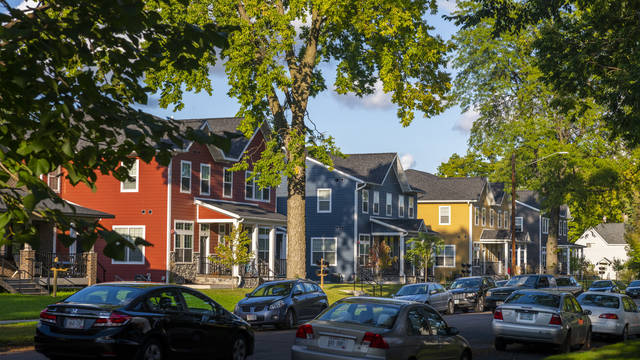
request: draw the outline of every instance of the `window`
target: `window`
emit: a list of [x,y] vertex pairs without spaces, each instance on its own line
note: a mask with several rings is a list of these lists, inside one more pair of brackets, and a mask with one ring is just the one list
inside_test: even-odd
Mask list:
[[498,210],[498,228],[502,228],[503,226],[503,215],[502,210]]
[[[59,165],[55,170],[47,175],[47,182],[48,186],[55,192],[58,193],[60,192],[61,174],[62,176],[61,168]],[[136,185],[136,191],[137,189],[137,183]],[[137,159],[136,161],[136,166],[137,164]],[[137,172],[136,174],[136,179],[137,177]]]
[[379,214],[380,198],[380,194],[378,191],[374,191],[373,196],[373,214],[377,215]]
[[201,164],[200,169],[200,194],[203,195],[209,195],[210,193],[210,182],[211,168],[209,164]]
[[228,169],[230,168],[224,168],[223,171],[223,197],[231,198],[232,197],[233,187],[233,172]]
[[203,315],[207,315],[211,317],[215,316],[217,309],[212,303],[198,295],[192,293],[188,291],[181,290],[188,312],[195,314],[199,317]]
[[550,219],[542,217],[542,233],[544,234],[548,234],[549,228],[549,220]]
[[482,226],[486,226],[486,208],[483,207],[481,211],[482,213]]
[[315,265],[319,263],[321,259],[323,259],[328,262],[330,266],[336,266],[336,258],[337,238],[312,238],[311,261],[312,265]]
[[404,217],[405,207],[404,197],[403,195],[399,195],[398,200],[398,217]]
[[410,336],[426,336],[430,335],[429,326],[428,320],[425,318],[420,310],[416,308],[408,312],[408,330]]
[[266,187],[262,189],[260,189],[259,185],[256,183],[254,178],[251,178],[252,174],[251,170],[250,171],[245,172],[246,185],[245,188],[245,198],[248,199],[261,201],[268,202],[270,201],[270,187]]
[[[129,168],[128,174],[131,180],[124,179],[121,183],[121,192],[138,192],[138,184],[139,170],[138,172],[139,165],[139,161],[137,158],[130,169]],[[51,185],[51,174],[49,174],[49,181],[50,179],[49,185],[54,191],[59,192],[59,177],[56,177],[57,181],[57,191]]]
[[362,193],[362,212],[364,213],[368,213],[369,205],[369,191],[367,190],[363,190]]
[[494,221],[495,215],[495,211],[492,209],[490,209],[490,227],[494,227],[495,223]]
[[410,218],[414,218],[414,209],[415,204],[414,203],[415,199],[413,197],[409,197],[408,200],[408,217]]
[[253,174],[249,171],[248,170],[245,174],[246,183],[245,188],[245,198],[248,199],[253,199],[254,197],[254,191],[255,183],[254,179],[251,178],[251,174]]
[[258,260],[263,261],[268,263],[269,259],[269,233],[270,229],[266,228],[258,228]]
[[193,229],[193,222],[189,221],[175,221],[175,263],[192,263],[193,241],[194,232]]
[[439,225],[450,225],[450,206],[439,206]]
[[515,228],[516,232],[522,232],[523,230],[523,217],[516,217],[515,220]]
[[358,266],[366,266],[369,264],[370,242],[370,234],[360,234],[358,244]]
[[392,195],[391,193],[387,193],[386,196],[386,216],[392,216]]
[[455,245],[445,245],[439,246],[436,250],[436,267],[455,267]]
[[[200,243],[198,244],[204,245],[205,248],[209,242],[210,236],[210,224],[200,224],[199,227],[199,233]],[[200,253],[208,254],[209,253],[209,249],[203,248],[205,249],[201,248],[199,249]]]
[[474,207],[475,217],[474,223],[477,227],[479,224],[480,212],[478,206]]
[[191,191],[191,162],[187,161],[181,161],[181,187],[180,191],[184,193],[190,193]]
[[[139,225],[137,226],[112,226],[113,231],[119,234],[129,241],[134,242],[136,238],[145,239],[145,226]],[[144,264],[145,261],[144,256],[144,247],[140,244],[136,249],[132,249],[128,247],[125,247],[125,252],[123,261],[116,260],[112,260],[112,264]]]
[[225,240],[226,230],[226,225],[224,224],[219,224],[218,231],[218,244],[224,244]]
[[331,211],[331,200],[332,190],[330,189],[317,189],[317,212],[320,213],[330,213]]

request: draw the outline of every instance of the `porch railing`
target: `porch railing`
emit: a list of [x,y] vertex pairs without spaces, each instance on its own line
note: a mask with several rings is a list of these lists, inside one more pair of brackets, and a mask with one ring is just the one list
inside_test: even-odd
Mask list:
[[207,276],[208,275],[217,275],[228,276],[232,275],[232,270],[231,268],[224,265],[211,260],[207,260],[208,264],[206,271]]
[[286,277],[286,272],[287,268],[286,259],[276,259],[275,263],[274,264],[274,272],[277,277]]
[[240,276],[245,277],[267,277],[271,276],[268,262],[263,260],[259,259],[256,262],[255,260],[248,264],[240,265],[239,272]]
[[43,276],[48,275],[50,269],[53,267],[55,258],[58,257],[58,263],[68,269],[63,275],[65,277],[86,277],[87,271],[87,260],[85,254],[82,253],[78,254],[60,254],[48,252],[36,252],[36,267],[38,270],[38,275]]

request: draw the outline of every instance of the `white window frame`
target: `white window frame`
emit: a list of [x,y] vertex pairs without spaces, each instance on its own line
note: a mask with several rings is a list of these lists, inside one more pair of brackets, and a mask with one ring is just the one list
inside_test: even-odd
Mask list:
[[[211,165],[209,164],[201,164],[200,167],[200,195],[210,195],[211,191]],[[208,168],[208,177],[206,181],[208,188],[206,192],[203,191],[203,179],[204,181],[203,174],[203,169],[206,169],[204,168]]]
[[362,213],[366,213],[365,214],[369,212],[369,192],[367,189],[363,189],[362,192]]
[[490,209],[489,212],[490,227],[495,227],[495,211],[494,209]]
[[373,196],[373,202],[372,211],[374,215],[379,215],[380,205],[380,192],[376,191],[374,191]]
[[[58,193],[60,193],[61,189],[62,171],[60,166],[59,166],[51,172],[47,174],[47,184],[53,192]],[[54,182],[55,180],[56,187],[52,187],[52,178]],[[136,190],[137,188],[137,182],[136,184]]]
[[475,225],[478,226],[480,225],[480,208],[478,206],[474,206],[475,213],[474,216],[475,217],[474,222]]
[[[451,225],[451,206],[439,206],[438,217],[438,224],[441,225]],[[447,209],[448,213],[447,215],[448,217],[448,222],[442,222],[442,218],[443,214],[442,213],[443,209]]]
[[544,234],[548,234],[549,230],[549,218],[543,217],[542,218],[542,233]]
[[408,199],[408,217],[410,218],[414,218],[415,214],[415,198],[411,196]]
[[[435,267],[444,268],[455,268],[456,266],[456,245],[452,244],[453,245],[442,245],[442,249],[443,255],[438,254],[438,253],[437,249],[434,255],[435,259],[434,265],[435,263]],[[445,265],[447,256],[443,254],[446,252],[445,248],[453,248],[453,254],[452,256],[453,260],[453,264],[451,265]],[[443,260],[443,265],[437,265],[437,258],[442,256]]]
[[[207,223],[199,223],[198,230],[199,240],[198,245],[199,243],[199,252],[201,253],[205,252],[206,255],[209,255],[209,251],[211,247],[210,243],[211,239],[211,225],[213,224]],[[206,249],[202,249],[200,246],[204,237],[205,241],[205,245]],[[209,265],[204,265],[207,266]]]
[[482,207],[481,212],[481,222],[483,227],[486,226],[486,208],[484,207]]
[[515,231],[518,232],[523,232],[524,226],[523,217],[515,217]]
[[501,229],[503,226],[503,214],[502,210],[498,210],[497,213],[498,224],[498,229]]
[[405,217],[405,202],[404,195],[399,195],[398,198],[398,217]]
[[[314,252],[318,252],[313,250],[313,244],[314,240],[333,240],[335,245],[335,260],[333,263],[329,263],[329,266],[337,266],[337,256],[338,252],[337,243],[337,237],[312,237],[311,240],[310,258],[310,262],[311,266],[318,267],[318,265],[313,262],[313,256]],[[322,251],[323,254],[329,252],[327,251]]]
[[393,204],[393,194],[391,193],[386,193],[385,213],[387,217],[388,216],[392,216]]
[[[255,179],[251,179],[250,181],[247,181],[251,176],[253,172],[248,170],[245,173],[245,199],[248,200],[270,203],[270,197],[271,187],[267,187],[263,189],[260,188],[255,181]],[[252,197],[247,196],[247,190],[248,186],[252,188]],[[265,189],[268,196],[268,198],[264,199]],[[257,196],[258,192],[261,193],[259,197]]]
[[[223,184],[222,189],[222,196],[226,198],[232,198],[233,196],[233,172],[228,169],[231,169],[227,167],[223,168],[222,180]],[[229,195],[225,194],[225,187],[228,183],[230,186],[230,193]],[[228,172],[229,173],[231,177],[231,181],[227,183],[225,176]]]
[[[125,261],[120,261],[113,259],[111,263],[114,265],[144,265],[146,261],[145,250],[145,246],[141,246],[140,249],[142,253],[142,261],[131,261],[123,260]],[[114,225],[111,227],[114,232],[117,229],[121,229],[142,228],[142,239],[146,239],[146,225]],[[125,258],[126,258],[128,251],[128,246],[125,250]]]
[[[191,161],[183,160],[181,160],[180,165],[180,192],[183,193],[191,193],[192,181],[192,165]],[[183,170],[183,166],[188,164],[189,168],[189,172],[188,175],[189,183],[188,181],[189,186],[188,190],[183,189],[183,185],[184,181],[182,181],[188,177],[184,177]]]
[[[176,264],[191,264],[194,262],[195,242],[195,225],[194,221],[184,220],[174,220],[174,230],[175,232],[173,241],[174,261],[176,252],[177,254],[177,249],[189,249],[185,247],[177,248],[175,242],[175,236],[180,235],[191,235],[191,262],[179,261],[175,261]],[[191,230],[178,230],[176,225],[179,223],[191,224]]]
[[[135,188],[133,189],[125,189],[124,187],[125,181],[121,181],[120,184],[120,192],[126,193],[129,192],[138,192],[139,190],[139,159],[136,159],[134,163],[135,171],[135,177],[134,175],[135,181]],[[122,162],[120,165],[123,166]],[[133,174],[129,174],[130,176]]]
[[358,241],[358,248],[357,246],[358,255],[357,260],[358,258],[358,266],[367,266],[368,260],[366,264],[361,264],[360,258],[364,256],[368,259],[369,258],[369,252],[365,254],[364,255],[361,251],[361,244],[365,243],[369,245],[368,246],[370,252],[371,241],[371,237],[370,234],[359,234]]
[[[316,191],[317,212],[318,213],[331,213],[332,211],[332,189],[330,188],[317,188]],[[320,207],[320,192],[322,191],[328,191],[329,193],[329,209],[327,210],[321,210]],[[325,201],[327,200],[322,200]]]

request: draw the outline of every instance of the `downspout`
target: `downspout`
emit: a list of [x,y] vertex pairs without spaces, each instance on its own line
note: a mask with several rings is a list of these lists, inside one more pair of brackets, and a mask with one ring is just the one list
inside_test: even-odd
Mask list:
[[168,284],[170,281],[170,257],[171,235],[171,215],[172,185],[171,181],[172,175],[172,158],[168,166],[167,175],[167,222],[166,229],[167,233],[166,238],[166,255],[165,278],[165,282]]
[[353,219],[354,225],[353,235],[354,239],[353,241],[354,245],[353,250],[353,272],[354,280],[357,273],[358,248],[358,215],[359,211],[358,204],[358,192],[366,187],[366,183],[362,183],[359,187],[357,182],[355,183],[354,198],[354,208]]
[[467,201],[468,206],[469,210],[469,228],[468,232],[469,238],[469,265],[471,265],[469,269],[470,271],[469,276],[473,276],[473,265],[472,267],[473,261],[473,225],[472,221],[473,213],[473,207],[471,203],[471,201]]

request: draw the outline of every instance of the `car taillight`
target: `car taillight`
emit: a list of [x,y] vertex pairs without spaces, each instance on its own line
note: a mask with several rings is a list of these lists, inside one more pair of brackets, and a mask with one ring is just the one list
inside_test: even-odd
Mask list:
[[610,313],[604,313],[599,316],[599,318],[608,319],[618,319],[618,316],[616,314]]
[[501,310],[498,309],[494,311],[493,318],[497,320],[503,320],[503,315]]
[[55,315],[48,313],[48,309],[45,308],[45,309],[41,311],[40,316],[40,321],[44,322],[49,323],[55,324],[57,319],[56,315]]
[[304,324],[299,327],[296,332],[296,338],[309,339],[313,338],[313,329],[311,325],[309,324]]
[[368,347],[373,348],[388,349],[389,347],[388,343],[383,339],[382,335],[376,333],[366,332],[364,335],[362,342],[363,345],[368,345]]
[[560,316],[556,314],[553,314],[549,322],[550,325],[562,325],[562,320]]
[[98,327],[113,327],[122,326],[126,324],[131,318],[131,316],[115,312],[112,312],[108,318],[99,318],[95,321],[93,326]]

